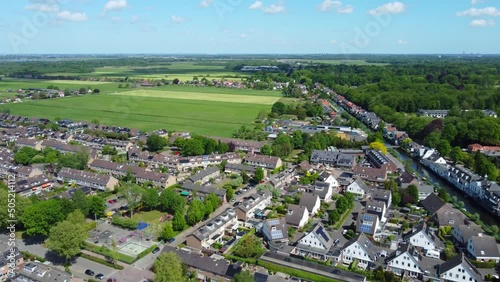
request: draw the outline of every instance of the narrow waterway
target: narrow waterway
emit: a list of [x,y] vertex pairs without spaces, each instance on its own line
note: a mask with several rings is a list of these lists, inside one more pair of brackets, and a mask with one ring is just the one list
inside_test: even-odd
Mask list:
[[422,177],[426,177],[433,184],[437,184],[442,187],[452,196],[457,197],[457,201],[464,201],[464,207],[468,212],[473,213],[478,213],[480,217],[483,222],[489,225],[494,225],[498,224],[497,219],[491,214],[477,204],[472,198],[466,197],[464,195],[461,191],[453,187],[444,180],[439,177],[432,172],[426,169],[423,165],[412,158],[409,157],[399,149],[394,151],[396,151],[400,160],[405,163],[409,161],[415,173],[416,173]]
[[[399,149],[393,151],[398,153],[398,158],[404,163],[409,161],[413,170],[422,177],[426,177],[433,185],[436,184],[443,188],[452,196],[456,196],[458,201],[464,202],[464,207],[468,212],[473,213],[478,213],[482,222],[489,225],[498,225],[499,223],[498,219],[493,215],[480,206],[480,203],[476,202],[471,198],[466,198],[463,192],[453,187],[447,182],[426,169],[422,164],[407,155]],[[346,110],[332,100],[329,101],[338,109],[340,113]],[[386,147],[391,145],[384,140]]]

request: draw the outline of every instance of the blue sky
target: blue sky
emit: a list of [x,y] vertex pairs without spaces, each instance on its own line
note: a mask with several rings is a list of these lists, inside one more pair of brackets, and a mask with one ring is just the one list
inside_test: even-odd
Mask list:
[[500,32],[496,22],[500,20],[500,4],[498,0],[402,0],[396,1],[376,0],[155,0],[11,0],[2,2],[0,17],[0,54],[49,53],[81,54],[104,53],[207,53],[211,54],[232,53],[328,53],[332,54],[355,53],[500,53]]

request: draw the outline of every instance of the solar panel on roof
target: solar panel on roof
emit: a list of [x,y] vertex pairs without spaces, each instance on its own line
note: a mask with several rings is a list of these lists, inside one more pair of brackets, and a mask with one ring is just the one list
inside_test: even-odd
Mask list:
[[368,225],[364,224],[360,226],[360,231],[364,233],[370,233],[371,229],[371,225]]
[[329,240],[329,236],[326,235],[324,230],[322,226],[318,228],[317,233],[318,234],[323,237],[326,242],[330,241]]
[[278,239],[279,239],[283,238],[283,234],[282,230],[274,230],[272,231],[271,232],[271,237],[273,240]]
[[281,222],[279,221],[281,220],[275,219],[271,220],[267,223],[270,225],[277,225]]

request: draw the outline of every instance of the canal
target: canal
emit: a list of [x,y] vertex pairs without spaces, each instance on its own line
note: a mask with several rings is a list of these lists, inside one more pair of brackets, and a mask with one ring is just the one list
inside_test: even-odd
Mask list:
[[[453,187],[448,183],[431,172],[426,169],[423,165],[407,155],[399,149],[393,150],[398,154],[397,158],[403,162],[403,163],[410,162],[413,170],[421,177],[426,177],[432,184],[432,185],[436,184],[440,187],[442,187],[452,196],[457,197],[457,202],[461,201],[464,202],[464,207],[468,212],[473,213],[478,213],[482,222],[489,225],[498,225],[498,220],[484,208],[480,206],[480,203],[476,202],[471,198],[466,198],[463,193],[459,190]],[[339,110],[340,113],[345,111],[343,108],[332,100],[330,100],[330,104],[335,105],[335,108]],[[385,146],[392,146],[385,140],[384,140]],[[372,130],[368,129],[367,135]]]
[[410,162],[413,171],[422,177],[426,177],[433,185],[436,184],[444,188],[446,192],[453,196],[457,197],[457,201],[464,201],[464,207],[468,212],[473,213],[479,213],[481,221],[489,225],[494,225],[498,224],[497,219],[491,214],[483,208],[479,206],[472,198],[466,197],[464,195],[461,191],[453,187],[444,180],[439,177],[432,172],[427,170],[423,165],[412,158],[409,157],[404,153],[400,151],[401,149],[394,150],[397,154],[399,159],[404,163]]

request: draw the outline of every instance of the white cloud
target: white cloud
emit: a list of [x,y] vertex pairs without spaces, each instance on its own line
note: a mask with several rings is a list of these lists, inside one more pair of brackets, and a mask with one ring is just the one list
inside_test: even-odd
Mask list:
[[255,2],[249,6],[249,9],[252,10],[261,9],[263,6],[263,2],[261,1],[257,1]]
[[495,7],[477,8],[472,7],[470,9],[456,13],[457,16],[471,16],[475,17],[480,16],[500,16],[500,10]]
[[121,10],[127,7],[128,5],[127,0],[108,0],[105,5],[104,8],[104,12],[115,10]]
[[213,0],[202,0],[199,5],[200,7],[205,8],[209,7],[211,4],[212,6]]
[[478,19],[479,20],[475,20],[471,21],[469,25],[472,27],[490,27],[495,26],[495,22],[494,20],[490,20]]
[[352,5],[345,5],[347,6],[339,7],[337,10],[338,13],[346,14],[350,14],[354,12],[354,9]]
[[354,9],[352,5],[345,5],[345,7],[341,1],[331,0],[325,0],[318,6],[318,10],[321,12],[330,12],[334,10],[335,10],[339,13],[348,14],[353,13]]
[[276,4],[272,4],[268,6],[265,6],[262,1],[256,1],[248,7],[248,9],[253,10],[260,10],[265,13],[268,14],[276,14],[285,12],[286,10],[284,3],[285,2],[280,2]]
[[36,4],[27,5],[23,8],[26,10],[29,10],[43,12],[52,13],[57,12],[59,11],[59,7],[57,5],[53,4],[35,3]]
[[264,13],[269,14],[276,14],[285,12],[286,10],[283,2],[281,2],[277,4],[273,4],[267,7],[263,7],[262,9]]
[[325,0],[319,5],[318,10],[322,12],[326,12],[330,11],[335,8],[342,6],[342,2],[340,1],[329,0]]
[[405,4],[404,4],[400,2],[391,2],[382,5],[376,8],[369,11],[369,14],[372,15],[395,14],[398,14],[404,12],[406,8]]
[[475,5],[483,2],[483,0],[471,0],[471,5]]
[[248,37],[248,34],[244,33],[243,32],[240,36],[240,38],[244,38],[243,39]]
[[397,44],[405,45],[408,44],[408,41],[404,40],[401,40],[401,39],[397,41]]
[[171,17],[171,21],[175,23],[180,23],[185,21],[185,18],[184,18],[180,16],[172,15]]
[[137,16],[132,16],[132,17],[130,21],[131,24],[135,24],[135,23],[139,22],[140,18]]
[[85,13],[75,12],[73,13],[66,10],[57,14],[57,19],[65,21],[69,21],[82,22],[87,20],[88,19],[86,14]]

